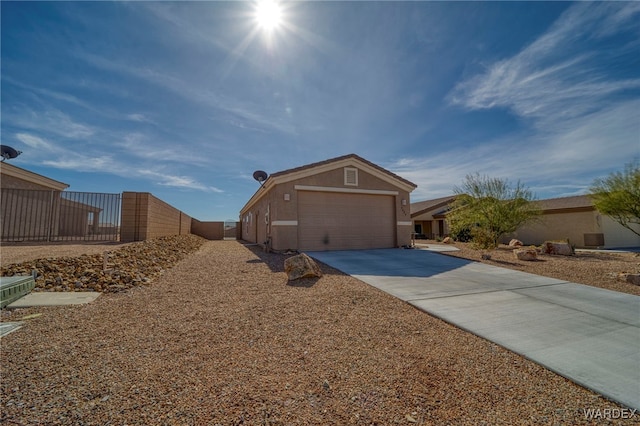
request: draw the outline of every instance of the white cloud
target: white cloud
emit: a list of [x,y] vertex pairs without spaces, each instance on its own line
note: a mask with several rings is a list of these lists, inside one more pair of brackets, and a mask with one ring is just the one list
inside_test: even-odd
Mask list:
[[118,174],[118,166],[114,162],[113,158],[109,156],[97,156],[95,157],[73,154],[66,156],[62,156],[58,159],[42,161],[42,164],[52,167],[60,169],[72,170],[82,172],[102,172]]
[[449,95],[449,103],[473,110],[506,108],[517,116],[528,120],[528,129],[465,150],[444,152],[434,157],[398,161],[394,166],[400,174],[420,185],[413,195],[414,199],[433,198],[451,194],[454,185],[460,185],[467,174],[476,172],[513,181],[519,180],[544,196],[560,196],[584,193],[592,182],[586,176],[603,175],[622,168],[625,162],[640,155],[640,127],[639,123],[640,99],[632,94],[640,87],[640,78],[615,78],[608,68],[608,58],[628,54],[629,46],[607,47],[607,51],[599,50],[594,40],[631,27],[633,22],[637,23],[640,7],[630,3],[579,3],[573,5],[541,36],[514,56],[489,65],[486,71],[459,83]]
[[151,122],[144,114],[136,113],[131,113],[126,116],[127,119],[131,121],[140,122]]
[[198,190],[206,192],[223,193],[224,191],[218,188],[211,186],[207,186],[188,176],[184,176],[172,175],[150,170],[138,171],[139,175],[153,178],[158,185],[173,187]]
[[591,39],[611,34],[614,22],[618,29],[638,18],[640,10],[635,4],[628,3],[606,4],[580,3],[569,8],[548,31],[513,57],[505,59],[489,66],[486,72],[459,83],[449,95],[449,101],[454,105],[460,105],[470,109],[486,109],[498,107],[506,107],[519,116],[536,120],[538,125],[588,114],[601,107],[608,96],[640,88],[640,78],[618,79],[610,77],[601,63],[608,63],[606,55],[611,56],[611,48],[598,50]]
[[53,107],[42,111],[36,111],[29,109],[19,109],[3,115],[3,121],[10,124],[15,127],[32,130],[44,135],[50,135],[58,137],[79,140],[89,139],[94,135],[96,130],[91,126],[74,121],[70,116]]
[[563,196],[584,193],[592,183],[591,177],[585,180],[584,176],[596,174],[606,175],[611,170],[619,170],[629,161],[640,156],[640,128],[637,111],[640,111],[640,99],[621,103],[616,106],[571,120],[564,128],[557,126],[550,130],[516,134],[473,147],[442,152],[436,155],[422,158],[401,158],[389,165],[389,169],[418,185],[411,197],[416,200],[436,198],[452,194],[454,186],[461,184],[467,174],[478,172],[494,177],[505,178],[513,182],[519,180],[542,196]]
[[56,147],[47,141],[37,136],[32,135],[27,133],[17,133],[15,136],[18,140],[31,148],[43,150],[48,151],[55,151]]
[[78,57],[98,68],[116,72],[140,79],[172,93],[190,102],[198,103],[207,107],[222,111],[233,116],[236,122],[242,123],[246,122],[251,123],[245,127],[255,127],[262,129],[281,132],[287,134],[295,134],[295,129],[293,125],[281,119],[279,114],[274,114],[273,109],[264,106],[242,101],[235,97],[223,96],[202,85],[198,85],[195,81],[188,81],[165,72],[160,72],[154,69],[122,63],[115,59],[108,59],[89,53],[79,53]]

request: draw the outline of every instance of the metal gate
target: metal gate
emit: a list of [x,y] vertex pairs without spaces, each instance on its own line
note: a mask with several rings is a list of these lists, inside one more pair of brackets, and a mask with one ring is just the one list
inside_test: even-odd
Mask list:
[[224,239],[236,239],[237,237],[238,228],[240,225],[240,223],[232,220],[228,220],[224,222]]
[[1,189],[1,240],[7,242],[20,241],[119,241],[120,226],[121,194],[116,194],[45,190]]

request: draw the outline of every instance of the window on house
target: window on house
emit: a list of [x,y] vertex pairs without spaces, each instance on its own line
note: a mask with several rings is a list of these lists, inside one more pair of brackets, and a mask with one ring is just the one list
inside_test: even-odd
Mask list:
[[354,168],[344,168],[344,184],[346,185],[353,186],[357,186],[358,184],[358,169]]

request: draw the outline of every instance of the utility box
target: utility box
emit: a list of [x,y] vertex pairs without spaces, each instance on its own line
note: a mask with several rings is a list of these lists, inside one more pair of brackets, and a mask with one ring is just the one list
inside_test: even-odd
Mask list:
[[33,276],[13,276],[11,277],[0,277],[0,308],[4,308],[11,303],[30,293],[35,286],[35,282]]
[[584,236],[584,243],[585,247],[603,247],[605,243],[604,240],[604,234],[602,233],[585,233]]

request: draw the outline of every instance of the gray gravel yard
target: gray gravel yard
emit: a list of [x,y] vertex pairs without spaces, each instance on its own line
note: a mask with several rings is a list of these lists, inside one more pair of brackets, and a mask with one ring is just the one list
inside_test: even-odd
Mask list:
[[89,305],[52,308],[33,308],[3,313],[2,320],[17,320],[38,312],[43,315],[25,320],[25,327],[0,339],[1,351],[0,423],[8,424],[122,425],[127,424],[204,425],[316,425],[368,424],[471,425],[640,424],[640,414],[629,420],[586,419],[585,410],[620,410],[619,406],[511,352],[446,323],[357,280],[321,264],[325,276],[290,284],[283,270],[284,255],[266,253],[233,241],[210,241],[150,283],[116,293],[106,293]]

